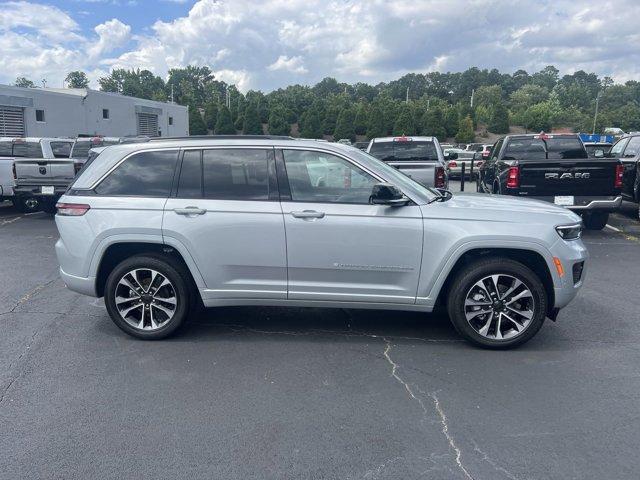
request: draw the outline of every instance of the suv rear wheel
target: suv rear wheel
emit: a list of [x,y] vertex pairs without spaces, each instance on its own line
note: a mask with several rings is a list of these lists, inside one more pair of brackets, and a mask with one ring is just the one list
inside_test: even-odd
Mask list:
[[105,304],[111,318],[118,327],[132,336],[143,339],[163,339],[174,333],[186,320],[190,310],[190,300],[188,273],[173,262],[154,256],[134,256],[123,261],[115,267],[108,277],[105,286]]
[[466,340],[483,347],[496,349],[513,347],[525,343],[537,333],[546,319],[547,305],[546,293],[542,283],[536,274],[521,263],[508,259],[495,257],[472,263],[459,272],[450,288],[447,306],[453,324],[457,330]]

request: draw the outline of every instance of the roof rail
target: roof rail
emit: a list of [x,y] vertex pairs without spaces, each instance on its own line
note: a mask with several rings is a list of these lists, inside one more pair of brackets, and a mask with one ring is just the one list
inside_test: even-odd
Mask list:
[[150,138],[149,141],[160,141],[183,140],[230,140],[234,139],[269,140],[295,140],[295,138],[290,136],[266,135],[194,135],[192,136],[159,137]]

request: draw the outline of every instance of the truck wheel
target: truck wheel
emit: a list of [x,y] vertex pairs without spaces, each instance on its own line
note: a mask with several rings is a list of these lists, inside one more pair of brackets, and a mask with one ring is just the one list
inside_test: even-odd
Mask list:
[[12,200],[14,207],[21,213],[30,213],[38,211],[39,207],[39,203],[37,199],[33,197],[29,197],[23,196],[25,197],[17,197]]
[[502,349],[518,346],[530,340],[542,326],[546,317],[547,307],[547,298],[545,289],[539,277],[525,265],[509,259],[492,257],[472,263],[458,273],[450,288],[447,303],[448,311],[452,322],[457,331],[469,342],[489,349]]
[[175,333],[185,322],[188,316],[191,304],[188,274],[177,265],[160,257],[145,256],[134,256],[123,261],[115,267],[108,277],[105,286],[105,304],[108,312],[115,324],[122,330],[130,335],[141,339],[152,340],[164,339]]
[[594,212],[583,215],[583,221],[586,229],[593,230],[602,230],[606,225],[608,221],[609,214],[605,212]]
[[57,213],[57,209],[55,205],[55,203],[45,202],[44,201],[41,206],[42,211],[48,214],[54,215]]

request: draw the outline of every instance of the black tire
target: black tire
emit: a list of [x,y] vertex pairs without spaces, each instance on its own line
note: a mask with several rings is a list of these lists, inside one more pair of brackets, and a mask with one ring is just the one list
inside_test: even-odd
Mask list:
[[583,215],[583,222],[586,229],[593,230],[602,230],[606,226],[609,217],[609,213],[605,212],[594,212]]
[[37,212],[40,206],[38,201],[36,198],[27,196],[17,196],[12,201],[15,209],[21,213],[28,213]]
[[55,215],[57,213],[57,209],[54,203],[47,202],[43,202],[42,204],[41,202],[41,210],[46,213],[51,215]]
[[[128,334],[137,338],[147,340],[158,340],[166,338],[174,334],[186,323],[194,302],[190,287],[192,283],[189,273],[177,262],[169,258],[150,254],[130,257],[117,265],[109,275],[106,282],[104,295],[106,308],[113,322],[122,330]],[[123,276],[134,269],[152,269],[164,276],[171,284],[175,292],[176,304],[173,316],[165,324],[154,330],[142,330],[131,325],[122,317],[115,303],[116,289]]]
[[[450,287],[447,300],[447,307],[450,318],[454,326],[464,339],[478,346],[491,349],[503,349],[512,348],[523,344],[530,340],[541,328],[546,318],[548,300],[545,289],[540,279],[531,269],[520,263],[509,259],[497,257],[492,257],[474,262],[466,266],[457,274]],[[506,334],[514,334],[511,338],[499,339],[481,335],[467,320],[465,302],[474,285],[486,277],[497,274],[510,276],[521,281],[530,292],[533,303],[533,316],[522,332],[516,334],[513,329],[506,329]],[[511,323],[501,319],[503,328]],[[493,325],[495,336],[495,329],[498,324],[492,320],[490,324]]]

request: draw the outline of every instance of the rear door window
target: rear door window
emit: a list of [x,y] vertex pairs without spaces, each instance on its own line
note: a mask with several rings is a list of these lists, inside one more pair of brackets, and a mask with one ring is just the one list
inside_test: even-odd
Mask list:
[[133,196],[156,197],[169,197],[179,151],[155,151],[153,152],[141,152],[133,155],[125,160],[95,188],[96,194],[108,196]]
[[438,156],[437,149],[434,142],[424,141],[415,141],[408,139],[404,140],[396,140],[389,142],[374,142],[371,147],[370,154],[379,159],[385,161],[438,161]]
[[250,200],[257,201],[269,199],[269,180],[268,167],[269,157],[273,155],[273,149],[212,149],[203,151],[202,161],[203,169],[203,190],[204,198],[227,200]]
[[614,144],[610,151],[608,156],[614,158],[621,157],[624,150],[626,146],[629,141],[629,138],[623,138]]
[[630,158],[635,156],[639,153],[640,149],[640,136],[636,136],[631,138],[628,143],[625,149],[624,153],[624,157]]

